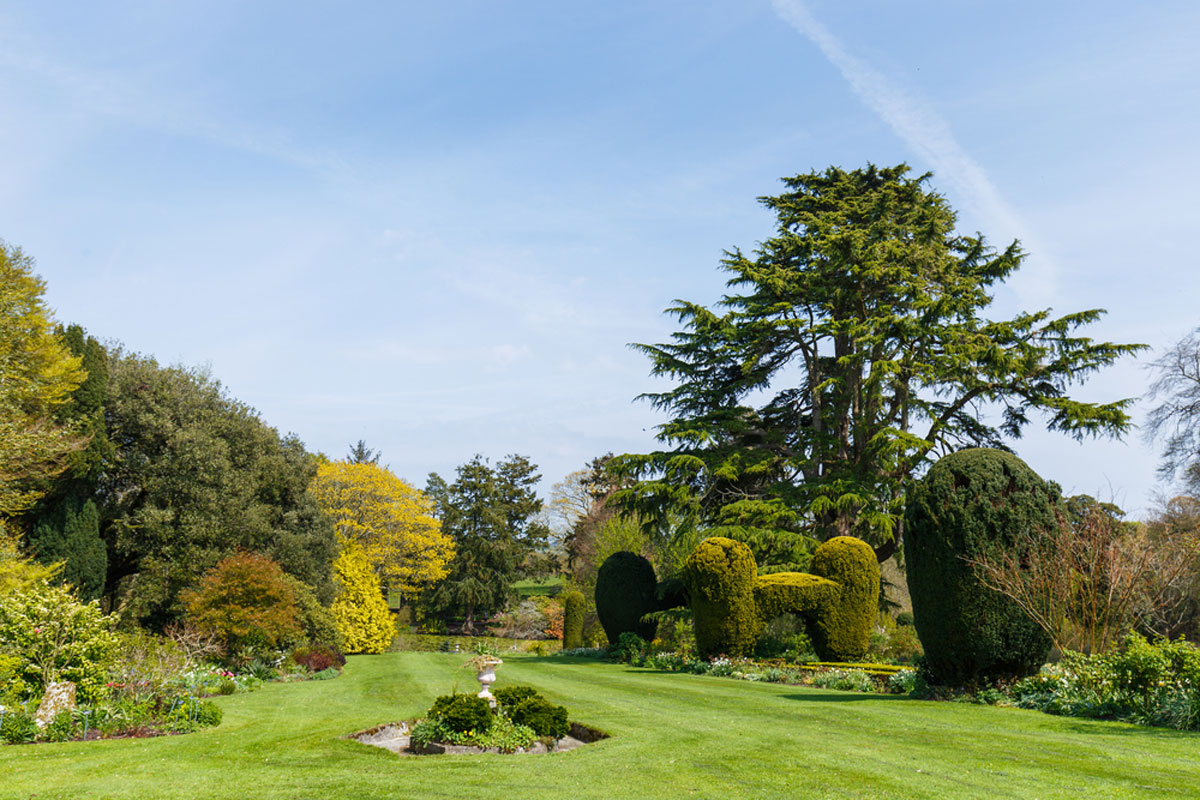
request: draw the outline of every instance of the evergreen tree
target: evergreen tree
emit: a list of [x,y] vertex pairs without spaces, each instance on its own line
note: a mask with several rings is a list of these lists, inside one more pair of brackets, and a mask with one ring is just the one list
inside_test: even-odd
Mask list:
[[333,567],[339,591],[330,609],[338,629],[344,638],[346,651],[352,653],[381,653],[389,648],[395,634],[394,622],[382,593],[380,581],[362,549],[353,542],[344,542],[341,553],[335,561]]
[[[803,537],[860,536],[875,545],[881,561],[898,545],[906,485],[936,456],[967,446],[1003,446],[1003,437],[1019,437],[1033,411],[1045,416],[1048,427],[1076,437],[1122,433],[1129,427],[1128,400],[1094,404],[1070,398],[1067,390],[1090,374],[1142,346],[1094,342],[1074,332],[1104,314],[1099,308],[1052,318],[1048,309],[993,322],[984,316],[994,286],[1020,267],[1025,255],[1016,241],[997,253],[981,238],[954,233],[956,215],[942,197],[926,189],[928,175],[912,178],[902,166],[846,171],[836,168],[786,179],[787,192],[760,201],[777,215],[777,231],[751,258],[734,249],[723,261],[731,290],[714,309],[682,300],[669,310],[683,326],[670,343],[636,346],[651,358],[654,374],[678,380],[676,388],[644,396],[672,417],[659,431],[662,451],[614,459],[620,473],[643,481],[618,497],[652,523],[673,512],[695,529],[748,542],[760,564],[793,560],[808,548]],[[994,427],[981,419],[989,409],[1002,420]]]
[[546,545],[548,528],[536,518],[543,507],[534,489],[539,478],[536,466],[523,456],[512,455],[492,468],[482,456],[476,455],[471,461],[458,467],[456,481],[451,485],[435,473],[429,476],[426,493],[433,500],[443,531],[455,537],[456,553],[449,566],[450,574],[424,597],[426,608],[436,614],[462,619],[466,629],[473,629],[480,618],[484,619],[503,609],[512,596],[511,584],[520,576],[520,566],[527,555]]

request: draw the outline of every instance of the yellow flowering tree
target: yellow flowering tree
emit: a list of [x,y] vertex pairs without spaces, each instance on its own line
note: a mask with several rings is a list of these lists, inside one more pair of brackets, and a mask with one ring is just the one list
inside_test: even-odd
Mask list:
[[340,542],[358,545],[382,582],[391,590],[412,596],[448,575],[447,565],[454,555],[454,540],[441,531],[440,523],[433,515],[433,503],[427,496],[386,469],[373,463],[338,462],[321,463],[310,489],[324,511],[333,519]]
[[346,651],[352,653],[382,653],[390,647],[395,633],[394,622],[382,594],[380,582],[362,548],[353,541],[343,542],[342,552],[332,565],[340,590],[330,609],[337,627],[345,639]]
[[44,282],[33,273],[33,261],[19,249],[0,241],[0,534],[3,530],[4,518],[28,508],[44,491],[43,480],[60,472],[66,465],[65,456],[85,444],[75,432],[52,421],[51,411],[66,402],[86,376],[80,361],[54,332],[52,315],[43,302]]

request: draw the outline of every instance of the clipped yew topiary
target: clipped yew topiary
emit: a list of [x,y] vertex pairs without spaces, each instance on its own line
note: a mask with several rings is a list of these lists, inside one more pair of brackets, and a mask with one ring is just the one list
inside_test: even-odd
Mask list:
[[836,599],[818,605],[812,615],[813,622],[809,627],[814,648],[821,659],[827,661],[851,661],[862,657],[867,652],[877,612],[880,586],[880,571],[874,550],[862,540],[840,535],[820,545],[814,553],[810,568],[815,575],[829,580],[837,585]]
[[697,648],[701,655],[743,655],[750,652],[764,624],[759,612],[754,592],[757,569],[754,557],[748,546],[741,542],[722,537],[712,537],[701,542],[686,561],[682,577],[689,590],[694,619]]
[[563,597],[564,612],[563,635],[563,649],[576,649],[583,647],[583,631],[585,598],[580,591],[569,591]]
[[608,557],[598,570],[595,597],[597,615],[610,643],[617,643],[621,633],[631,632],[648,641],[654,638],[656,627],[655,623],[641,621],[643,615],[658,610],[656,599],[656,579],[653,567],[646,558],[628,551],[620,551]]
[[958,685],[1031,674],[1044,662],[1052,643],[1046,634],[1008,598],[981,585],[968,561],[1013,547],[1020,534],[1056,526],[1057,485],[1044,481],[1018,457],[1003,451],[977,447],[942,457],[908,493],[905,523],[905,550],[915,626],[924,650],[929,678],[936,683]]

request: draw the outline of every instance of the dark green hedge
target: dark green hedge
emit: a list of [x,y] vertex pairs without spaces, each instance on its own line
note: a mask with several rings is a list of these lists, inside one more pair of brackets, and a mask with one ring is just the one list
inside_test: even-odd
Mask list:
[[725,537],[712,537],[701,542],[686,561],[682,578],[687,586],[693,611],[697,649],[704,658],[722,654],[733,656],[745,655],[751,651],[764,623],[758,612],[754,591],[757,569],[753,555],[747,545]]
[[657,609],[656,595],[656,577],[652,566],[645,557],[626,551],[620,551],[608,557],[598,571],[595,595],[597,615],[610,643],[617,643],[621,633],[632,632],[649,642],[654,639],[657,626],[651,622],[643,622],[640,617]]
[[574,649],[583,647],[583,630],[585,606],[585,600],[583,594],[578,591],[570,591],[563,596],[564,610],[563,637],[563,649]]
[[979,448],[961,451],[941,458],[908,494],[905,522],[905,550],[915,626],[923,646],[929,678],[936,683],[960,685],[985,680],[1017,677],[1032,673],[1045,661],[1051,640],[1011,600],[981,585],[967,560],[1013,547],[1017,534],[1057,524],[1055,510],[1060,498],[1057,485],[1044,481],[1018,457],[999,450]]

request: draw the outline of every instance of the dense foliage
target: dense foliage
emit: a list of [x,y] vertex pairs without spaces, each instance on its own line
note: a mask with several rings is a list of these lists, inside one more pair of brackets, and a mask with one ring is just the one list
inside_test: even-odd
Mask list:
[[109,434],[118,454],[101,481],[103,532],[109,544],[109,591],[128,614],[147,626],[160,627],[179,618],[184,608],[177,597],[196,577],[239,548],[272,557],[284,570],[314,587],[322,601],[332,600],[331,562],[336,552],[334,529],[307,490],[317,465],[296,437],[281,437],[251,410],[231,397],[207,373],[175,367],[163,368],[150,358],[117,352],[110,359],[109,395],[106,410]]
[[645,557],[626,551],[620,551],[608,557],[598,571],[595,592],[596,611],[609,642],[616,643],[623,632],[632,632],[646,639],[654,639],[655,623],[641,619],[646,614],[658,609],[655,593],[656,579],[654,569]]
[[422,600],[429,613],[462,622],[464,629],[473,631],[479,619],[489,617],[502,609],[512,598],[512,584],[520,574],[521,565],[525,558],[546,543],[548,529],[537,517],[543,506],[534,489],[540,477],[535,466],[524,456],[513,455],[493,467],[478,454],[469,462],[458,467],[455,481],[449,484],[435,473],[429,476],[425,493],[433,499],[442,530],[453,538],[456,551],[447,578],[423,596]]
[[[1075,436],[1126,431],[1130,400],[1095,404],[1069,398],[1068,387],[1141,346],[1095,343],[1074,333],[1104,313],[1094,309],[1052,318],[1048,309],[995,322],[984,316],[994,287],[1020,267],[1025,256],[1016,241],[998,253],[979,238],[954,233],[956,216],[943,197],[927,189],[928,174],[910,178],[908,166],[871,167],[847,171],[835,168],[785,179],[786,192],[759,200],[776,215],[776,232],[750,257],[735,249],[721,262],[732,291],[713,308],[682,300],[669,310],[683,327],[669,343],[637,346],[651,359],[653,374],[677,380],[675,388],[643,396],[672,416],[659,430],[661,451],[615,458],[618,472],[643,480],[616,498],[651,520],[671,514],[710,533],[747,542],[761,564],[794,563],[808,554],[807,537],[859,536],[878,546],[881,561],[898,545],[905,484],[935,453],[962,446],[999,444],[1002,435],[1018,436],[1034,410],[1044,413],[1049,427]],[[1002,411],[1000,426],[987,425],[978,412],[988,404]]]
[[1057,486],[1044,481],[1012,453],[977,447],[952,454],[938,461],[908,495],[906,554],[915,625],[925,650],[926,665],[933,681],[952,684],[1027,675],[1041,666],[1050,648],[1049,636],[1011,599],[981,584],[970,560],[994,555],[1012,548],[1026,531],[1051,529],[1058,524],[1060,498]]
[[564,612],[563,635],[563,647],[567,649],[583,647],[583,630],[585,607],[585,598],[581,592],[574,590],[564,594],[563,598]]
[[51,315],[42,300],[46,284],[33,273],[33,259],[0,239],[0,535],[5,535],[9,515],[27,510],[46,490],[45,480],[61,472],[68,464],[70,454],[84,446],[75,427],[56,422],[53,413],[70,399],[71,394],[86,378],[81,361],[54,332]]
[[94,699],[103,688],[117,641],[112,631],[113,617],[102,615],[96,603],[81,603],[67,588],[44,579],[16,590],[0,594],[0,651],[17,659],[7,689],[23,699],[40,696],[48,683],[63,681],[74,682],[80,699]]
[[395,624],[382,593],[379,579],[359,546],[348,541],[334,564],[334,570],[340,589],[331,608],[335,623],[343,638],[348,653],[380,653],[387,650],[395,636]]
[[712,537],[700,543],[688,560],[682,577],[688,587],[694,616],[697,648],[705,656],[720,654],[743,655],[751,651],[763,624],[754,595],[754,584],[757,572],[754,556],[746,544],[728,538]]
[[434,513],[433,502],[424,494],[373,461],[368,460],[361,463],[327,462],[320,465],[310,488],[321,507],[333,520],[337,533],[342,541],[353,541],[360,545],[387,589],[414,596],[447,575],[447,564],[454,555],[454,541],[442,532]]
[[219,636],[228,652],[235,652],[244,648],[274,648],[297,639],[302,634],[296,595],[279,565],[268,557],[258,554],[241,552],[224,558],[205,574],[196,588],[183,591],[181,597],[187,608],[188,621],[200,629],[213,632]]

